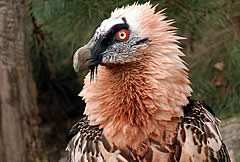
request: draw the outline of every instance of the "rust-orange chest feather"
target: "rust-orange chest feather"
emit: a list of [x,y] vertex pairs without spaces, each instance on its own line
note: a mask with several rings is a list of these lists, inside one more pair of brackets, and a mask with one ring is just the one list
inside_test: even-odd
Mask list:
[[155,12],[155,7],[152,7],[149,2],[142,5],[136,4],[115,10],[109,19],[104,20],[100,26],[96,31],[92,39],[75,53],[73,61],[75,70],[87,65],[90,70],[89,74],[85,78],[83,90],[80,94],[86,102],[85,117],[73,127],[70,133],[69,143],[67,148],[71,162],[100,161],[112,162],[125,161],[148,162],[183,161],[212,161],[217,160],[228,161],[229,159],[225,145],[222,142],[221,136],[218,130],[218,120],[209,112],[204,104],[188,99],[192,92],[188,76],[187,69],[180,57],[185,55],[179,50],[178,41],[183,38],[176,35],[175,28],[171,26],[172,21],[164,19],[166,18],[162,12]]

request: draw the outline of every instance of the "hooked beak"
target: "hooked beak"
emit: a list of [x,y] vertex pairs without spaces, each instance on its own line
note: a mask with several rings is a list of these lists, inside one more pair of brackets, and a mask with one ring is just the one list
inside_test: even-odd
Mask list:
[[80,70],[82,70],[88,68],[90,59],[91,57],[91,52],[90,47],[89,49],[87,45],[84,45],[84,46],[80,48],[74,53],[73,58],[73,66],[75,71],[78,72]]
[[73,66],[75,71],[78,72],[79,70],[90,69],[90,71],[91,75],[90,80],[93,80],[95,75],[96,73],[97,75],[97,69],[99,64],[101,64],[101,58],[102,60],[101,54],[97,54],[99,53],[98,47],[100,46],[96,45],[92,47],[93,48],[89,47],[89,43],[80,48],[74,53],[73,58]]
[[85,45],[77,50],[74,54],[73,57],[73,66],[75,71],[78,72],[79,70],[89,68],[90,70],[92,75],[94,75],[94,70],[97,71],[97,68],[100,63],[101,65],[102,58],[102,54],[105,49],[106,48],[102,48],[102,41],[101,39],[97,41],[94,41],[90,40],[90,42]]

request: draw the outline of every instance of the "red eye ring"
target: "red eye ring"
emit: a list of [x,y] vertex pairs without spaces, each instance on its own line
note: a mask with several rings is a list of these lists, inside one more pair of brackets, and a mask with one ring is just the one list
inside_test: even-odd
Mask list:
[[129,31],[126,29],[122,29],[118,31],[116,35],[116,39],[119,41],[124,41],[128,40],[129,36]]

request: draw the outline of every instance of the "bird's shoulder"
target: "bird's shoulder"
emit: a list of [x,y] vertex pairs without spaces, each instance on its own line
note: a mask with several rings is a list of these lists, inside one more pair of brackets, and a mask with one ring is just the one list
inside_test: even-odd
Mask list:
[[103,129],[100,129],[99,126],[95,125],[95,126],[89,124],[89,121],[85,115],[83,118],[72,127],[69,133],[67,138],[68,144],[66,150],[67,152],[68,150],[68,156],[69,162],[102,162],[114,160],[116,161],[116,159],[120,160],[124,162],[128,162],[127,161],[123,156],[123,152],[120,152],[116,147],[110,146],[110,145],[106,139],[103,134]]
[[66,149],[69,153],[69,162],[73,162],[96,161],[101,158],[101,156],[99,148],[99,141],[102,141],[102,129],[99,129],[98,126],[93,126],[89,125],[89,122],[86,116],[84,116],[72,127],[68,134],[67,139],[68,144]]
[[177,141],[178,148],[175,154],[179,161],[215,161],[228,162],[230,161],[227,149],[224,143],[223,143],[221,135],[219,130],[219,126],[220,120],[216,118],[214,113],[210,107],[206,103],[195,100],[190,99],[189,104],[184,107],[184,115],[182,121],[179,125]]

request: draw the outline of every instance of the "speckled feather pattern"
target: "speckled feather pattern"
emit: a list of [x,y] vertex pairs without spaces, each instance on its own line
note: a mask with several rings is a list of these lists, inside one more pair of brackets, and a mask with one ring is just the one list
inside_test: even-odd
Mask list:
[[[177,133],[171,145],[163,145],[152,136],[145,140],[139,147],[143,154],[136,153],[136,150],[129,147],[123,148],[119,148],[114,145],[111,145],[104,135],[103,130],[96,126],[90,126],[87,117],[85,117],[78,122],[71,130],[69,134],[69,143],[67,149],[70,152],[69,157],[69,162],[103,162],[101,161],[112,162],[230,162],[230,160],[226,147],[222,141],[222,139],[218,129],[219,120],[212,114],[208,111],[210,107],[198,101],[190,100],[189,104],[184,107],[184,115],[179,119],[180,121],[177,128]],[[169,136],[165,130],[162,140],[168,140]]]

